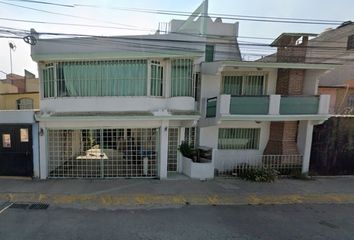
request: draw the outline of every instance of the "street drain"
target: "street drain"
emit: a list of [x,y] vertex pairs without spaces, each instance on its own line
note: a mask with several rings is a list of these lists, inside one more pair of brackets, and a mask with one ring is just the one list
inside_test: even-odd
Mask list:
[[29,204],[18,203],[14,203],[8,208],[17,209],[23,209],[24,210],[28,208]]
[[36,210],[46,210],[49,206],[49,204],[41,203],[34,203],[36,204],[31,204],[29,207],[29,209]]

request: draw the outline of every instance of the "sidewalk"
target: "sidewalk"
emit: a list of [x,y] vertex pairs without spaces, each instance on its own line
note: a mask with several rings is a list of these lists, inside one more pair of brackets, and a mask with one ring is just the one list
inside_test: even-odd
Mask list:
[[41,202],[48,203],[52,206],[95,209],[104,208],[108,209],[154,207],[175,207],[187,205],[234,205],[257,204],[285,204],[308,203],[354,203],[354,177],[340,177],[336,178],[319,178],[315,180],[306,180],[280,179],[273,183],[256,183],[235,179],[217,179],[208,181],[190,180],[177,180],[173,181],[165,180],[123,179],[111,180],[26,180],[0,179],[0,202]]

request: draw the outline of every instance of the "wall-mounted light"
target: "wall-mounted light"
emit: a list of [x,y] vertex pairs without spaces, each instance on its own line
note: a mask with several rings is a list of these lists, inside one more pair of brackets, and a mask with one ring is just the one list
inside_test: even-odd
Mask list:
[[167,131],[168,129],[167,125],[164,129],[164,131]]
[[40,128],[39,135],[42,136],[44,135],[44,131],[43,128]]

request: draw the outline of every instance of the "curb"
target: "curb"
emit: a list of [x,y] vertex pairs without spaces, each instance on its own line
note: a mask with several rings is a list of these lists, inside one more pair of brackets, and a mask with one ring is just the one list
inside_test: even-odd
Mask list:
[[263,195],[251,194],[242,196],[238,195],[153,195],[145,194],[123,195],[89,195],[57,194],[35,193],[0,193],[0,201],[13,202],[33,202],[46,203],[54,206],[69,207],[75,207],[95,209],[111,209],[128,208],[182,206],[187,205],[203,206],[210,205],[233,205],[237,206],[244,205],[270,205],[293,204],[343,204],[354,203],[354,194],[301,194],[279,195]]

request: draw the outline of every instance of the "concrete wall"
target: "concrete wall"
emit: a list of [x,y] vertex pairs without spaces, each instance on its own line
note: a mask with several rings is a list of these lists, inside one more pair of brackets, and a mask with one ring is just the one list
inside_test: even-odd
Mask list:
[[323,70],[306,70],[303,84],[303,95],[314,95],[318,94],[318,90],[319,80],[320,76],[324,74],[327,71]]

